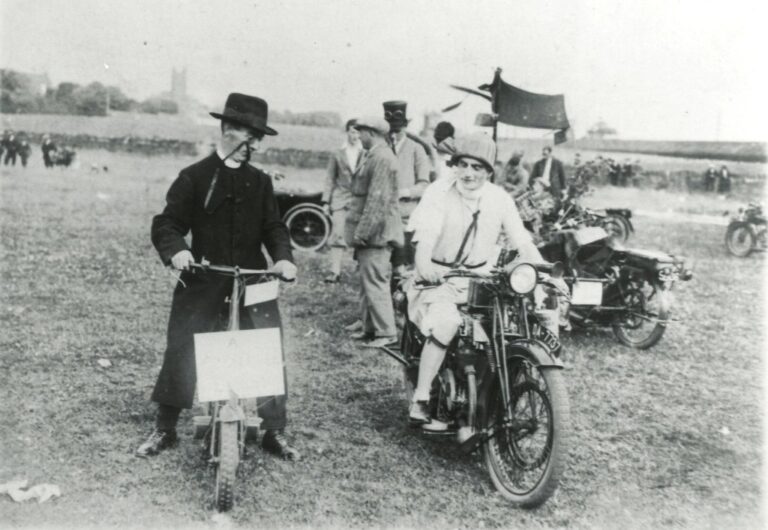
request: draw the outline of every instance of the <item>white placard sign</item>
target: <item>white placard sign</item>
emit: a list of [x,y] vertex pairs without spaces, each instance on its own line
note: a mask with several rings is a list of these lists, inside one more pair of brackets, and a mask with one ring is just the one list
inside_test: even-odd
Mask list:
[[249,306],[277,299],[279,282],[278,280],[274,280],[246,286],[244,306]]
[[194,335],[197,378],[198,401],[204,402],[230,399],[230,389],[241,399],[285,394],[280,328],[266,328],[262,329],[202,333]]
[[573,283],[572,289],[571,300],[571,305],[600,305],[602,302],[602,294],[603,286],[602,282],[585,280],[580,280]]

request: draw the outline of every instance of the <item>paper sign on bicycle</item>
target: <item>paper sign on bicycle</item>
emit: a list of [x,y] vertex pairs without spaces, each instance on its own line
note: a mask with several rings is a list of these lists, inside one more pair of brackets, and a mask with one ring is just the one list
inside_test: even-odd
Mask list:
[[247,285],[245,291],[245,295],[244,306],[250,306],[278,299],[279,281],[275,280],[255,284]]
[[231,390],[241,399],[245,399],[285,394],[282,348],[279,328],[260,329],[217,332],[194,334],[198,399],[202,402],[225,400],[229,399]]

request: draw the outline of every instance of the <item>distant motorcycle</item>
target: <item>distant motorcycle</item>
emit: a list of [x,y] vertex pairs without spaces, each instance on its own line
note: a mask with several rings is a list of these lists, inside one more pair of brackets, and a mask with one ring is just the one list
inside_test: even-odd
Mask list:
[[[513,266],[501,267],[485,274],[463,269],[452,270],[444,278],[460,278],[468,283],[468,302],[459,307],[463,320],[458,335],[449,345],[445,360],[434,383],[430,403],[432,416],[447,428],[440,433],[454,434],[464,452],[482,448],[485,466],[496,489],[507,499],[517,506],[533,508],[545,502],[555,490],[565,468],[569,430],[569,408],[555,317],[554,332],[549,329],[553,320],[534,307],[534,292],[538,285],[556,289],[549,278],[556,276],[553,265],[520,263]],[[401,289],[394,294],[395,307],[406,316],[399,352],[386,347],[380,348],[403,364],[407,393],[410,400],[418,378],[419,360],[425,338],[407,316],[407,299]],[[557,299],[552,295],[551,302],[557,304]],[[500,265],[507,260],[502,256]]]
[[672,289],[677,281],[686,281],[692,279],[692,273],[686,266],[684,259],[663,252],[624,248],[615,244],[607,232],[601,227],[582,227],[559,230],[553,233],[549,241],[539,247],[542,256],[549,261],[560,261],[565,264],[565,280],[571,290],[571,297],[568,318],[572,324],[579,326],[592,326],[611,327],[617,339],[624,345],[640,349],[647,349],[657,344],[662,337],[671,318],[672,300]]
[[726,231],[725,241],[726,249],[733,255],[739,257],[745,257],[756,251],[760,252],[765,251],[767,245],[766,236],[766,218],[760,205],[754,204],[749,204],[748,207],[739,209],[736,215],[732,217]]

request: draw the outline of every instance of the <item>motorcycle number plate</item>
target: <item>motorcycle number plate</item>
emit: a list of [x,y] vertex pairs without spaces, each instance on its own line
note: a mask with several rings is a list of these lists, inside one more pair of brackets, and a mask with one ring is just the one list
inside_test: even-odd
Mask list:
[[533,334],[534,338],[542,342],[553,351],[557,349],[560,345],[559,339],[552,331],[545,327],[539,324],[536,324],[533,329]]
[[598,281],[580,280],[573,283],[571,295],[571,305],[601,305],[602,301],[603,283]]

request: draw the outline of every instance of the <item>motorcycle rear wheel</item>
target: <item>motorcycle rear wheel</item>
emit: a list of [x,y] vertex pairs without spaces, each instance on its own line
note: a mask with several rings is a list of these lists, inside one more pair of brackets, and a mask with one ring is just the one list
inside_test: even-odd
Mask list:
[[236,474],[239,463],[238,422],[221,422],[219,425],[218,464],[216,468],[216,476],[215,497],[216,509],[220,512],[228,511],[234,506],[234,491],[236,479]]
[[749,223],[739,222],[735,222],[728,226],[725,238],[725,244],[728,252],[737,257],[747,257],[752,253],[756,245],[756,235]]
[[627,221],[621,216],[609,214],[602,220],[601,225],[609,235],[614,242],[625,243],[629,237],[629,227]]
[[[515,505],[524,508],[534,508],[544,503],[555,491],[565,468],[567,451],[567,434],[570,414],[568,398],[561,370],[557,368],[540,368],[522,363],[510,366],[510,407],[514,414],[508,425],[504,425],[504,403],[498,382],[489,395],[486,426],[491,432],[490,438],[484,442],[483,451],[484,461],[492,482],[501,495]],[[535,374],[533,378],[524,376],[523,365],[528,367],[528,373]]]
[[647,349],[657,344],[662,337],[666,329],[666,324],[670,316],[668,308],[661,301],[661,291],[646,283],[643,289],[633,289],[626,292],[623,301],[629,310],[612,323],[612,328],[617,339],[624,345],[638,349]]

